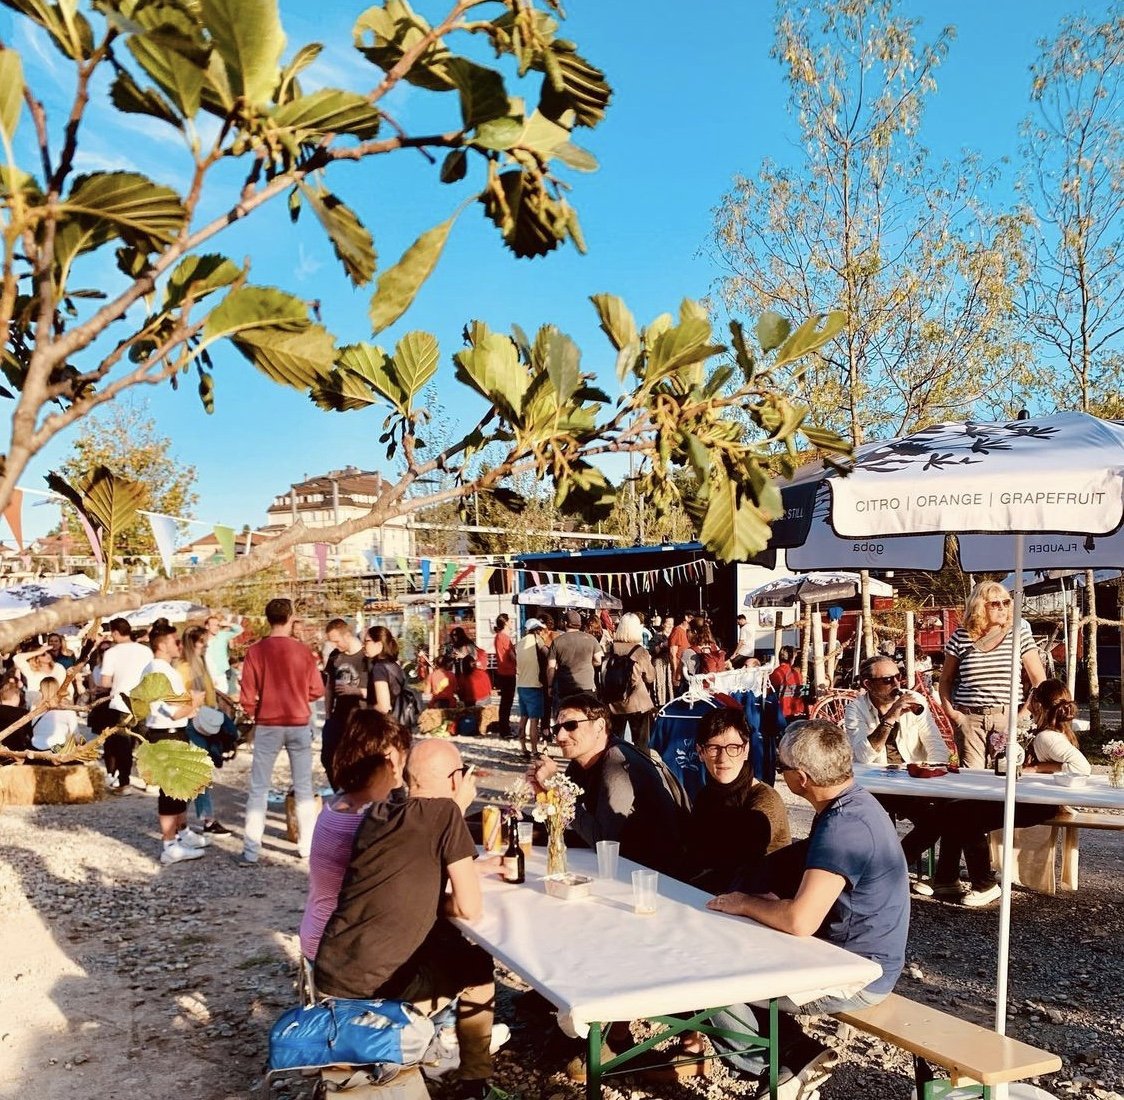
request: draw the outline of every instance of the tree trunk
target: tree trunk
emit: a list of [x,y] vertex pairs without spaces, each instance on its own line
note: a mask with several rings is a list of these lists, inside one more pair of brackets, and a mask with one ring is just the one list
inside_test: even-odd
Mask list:
[[1085,585],[1087,604],[1088,627],[1086,659],[1088,676],[1089,711],[1090,731],[1094,738],[1099,737],[1101,729],[1100,700],[1100,691],[1097,652],[1097,630],[1098,626],[1096,602],[1096,595],[1093,570],[1085,570]]

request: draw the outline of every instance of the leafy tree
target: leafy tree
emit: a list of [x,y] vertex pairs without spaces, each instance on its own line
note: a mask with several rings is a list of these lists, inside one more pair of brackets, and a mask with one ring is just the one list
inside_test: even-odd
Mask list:
[[1023,228],[1018,218],[991,216],[980,201],[995,176],[972,157],[935,168],[919,139],[926,99],[936,90],[936,74],[955,36],[949,26],[928,43],[918,41],[917,21],[900,15],[898,0],[827,0],[811,7],[796,0],[779,0],[773,55],[783,67],[803,161],[790,167],[766,160],[755,177],[740,177],[715,214],[715,248],[727,272],[718,285],[722,302],[735,315],[769,310],[800,317],[836,306],[848,321],[839,336],[809,361],[801,361],[783,378],[818,419],[856,444],[866,436],[897,435],[937,420],[965,415],[1020,382],[1027,355],[1012,326],[1012,292],[1024,266]]
[[1124,324],[1124,146],[1124,10],[1115,4],[1101,20],[1084,14],[1064,16],[1054,39],[1039,41],[1040,54],[1032,68],[1031,96],[1035,109],[1023,125],[1022,191],[1034,214],[1034,261],[1024,285],[1023,311],[1027,323],[1056,368],[1052,389],[1058,405],[1119,417]]
[[[524,474],[551,488],[554,506],[593,521],[610,513],[617,491],[595,463],[600,456],[635,452],[644,458],[636,489],[656,513],[684,505],[704,540],[726,559],[759,549],[781,504],[764,465],[794,452],[800,430],[816,445],[843,447],[834,435],[804,424],[804,411],[780,393],[773,378],[838,334],[844,319],[821,304],[796,328],[775,319],[758,331],[760,350],[734,322],[730,350],[716,340],[706,310],[692,301],[641,326],[619,299],[604,293],[592,298],[603,329],[617,353],[617,378],[624,392],[615,403],[582,368],[579,348],[553,326],[504,334],[472,321],[454,358],[456,377],[484,410],[468,433],[437,448],[424,442],[430,416],[419,399],[436,372],[442,351],[431,334],[408,331],[390,351],[365,341],[342,345],[317,319],[313,305],[280,288],[252,283],[250,266],[214,251],[231,225],[287,203],[292,217],[312,216],[329,236],[346,277],[360,288],[379,271],[372,233],[334,190],[337,165],[419,150],[444,157],[434,175],[456,191],[448,215],[379,273],[368,311],[375,335],[400,319],[437,263],[457,217],[473,202],[517,257],[532,258],[583,239],[563,173],[597,167],[573,136],[600,124],[612,94],[605,78],[560,31],[558,0],[456,0],[432,23],[402,0],[387,0],[361,13],[353,29],[357,51],[374,67],[367,87],[305,90],[300,79],[321,48],[309,43],[289,53],[276,0],[70,0],[57,4],[1,0],[43,30],[54,48],[73,64],[75,92],[67,118],[51,119],[14,49],[0,49],[0,132],[9,164],[0,173],[4,249],[0,295],[5,374],[14,403],[9,447],[0,476],[0,509],[33,455],[63,430],[134,387],[195,376],[205,410],[216,400],[217,348],[228,344],[275,382],[306,392],[323,409],[343,412],[380,406],[387,459],[398,464],[368,515],[309,532],[300,524],[235,561],[138,590],[52,606],[0,625],[0,648],[36,631],[228,584],[284,559],[297,543],[338,540],[421,508],[504,487]],[[91,101],[106,83],[112,109],[157,120],[183,135],[190,159],[183,193],[130,172],[75,173]],[[402,81],[448,105],[450,122],[434,134],[407,134],[384,111],[385,96]],[[120,276],[91,289],[80,278],[90,261],[113,255]],[[16,166],[13,137],[21,123],[35,132],[36,158]],[[108,520],[120,531],[133,493],[120,477]],[[457,52],[460,42],[491,47],[497,69]],[[731,409],[748,414],[757,434],[747,440]],[[78,496],[103,496],[108,473]],[[485,472],[476,463],[484,451],[497,456]],[[690,470],[686,496],[672,475]]]
[[[84,421],[74,441],[72,454],[62,463],[61,474],[72,483],[102,466],[141,485],[140,509],[188,518],[197,499],[193,488],[195,468],[176,459],[170,438],[159,435],[155,420],[134,405],[116,405],[104,416],[92,417]],[[156,554],[157,550],[148,522],[141,516],[117,537],[117,554],[127,558]]]

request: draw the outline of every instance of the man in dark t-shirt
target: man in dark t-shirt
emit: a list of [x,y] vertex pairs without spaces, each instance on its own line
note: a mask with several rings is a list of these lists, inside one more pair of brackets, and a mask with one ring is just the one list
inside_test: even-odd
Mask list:
[[406,770],[411,795],[406,801],[374,803],[359,829],[335,912],[328,922],[315,961],[315,985],[321,994],[349,998],[388,998],[409,1001],[429,1013],[458,997],[457,1030],[461,1061],[460,1098],[487,1097],[492,1069],[490,1049],[495,994],[492,958],[467,940],[444,918],[475,919],[482,913],[482,893],[474,861],[476,850],[462,815],[476,796],[475,782],[463,766],[457,746],[443,740],[419,742],[410,753]]
[[562,614],[566,630],[555,637],[547,658],[546,677],[548,699],[553,696],[555,711],[561,700],[578,693],[596,691],[594,667],[602,661],[602,649],[594,637],[582,630],[582,621],[579,611],[571,609]]
[[[21,690],[18,680],[7,678],[0,681],[0,732],[28,716],[28,710],[20,705]],[[2,739],[4,746],[13,751],[26,751],[31,749],[31,724],[25,723]],[[13,760],[0,757],[0,764],[10,764]]]
[[335,784],[332,763],[335,750],[344,731],[349,715],[362,702],[366,689],[369,665],[362,642],[344,619],[335,618],[326,625],[325,637],[335,648],[329,656],[325,666],[325,721],[322,733],[321,761],[330,783]]

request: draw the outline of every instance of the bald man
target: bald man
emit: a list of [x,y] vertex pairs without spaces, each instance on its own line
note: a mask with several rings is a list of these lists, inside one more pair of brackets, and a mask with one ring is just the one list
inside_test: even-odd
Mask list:
[[462,815],[475,799],[476,787],[453,743],[444,740],[423,740],[414,745],[407,762],[408,799],[373,804],[358,832],[349,869],[335,911],[326,928],[315,961],[315,982],[319,993],[346,998],[384,998],[408,1001],[431,1014],[459,996],[456,1027],[462,1063],[456,1100],[473,1100],[489,1095],[492,1066],[490,1047],[494,1010],[493,960],[486,952],[464,939],[445,917],[474,920],[482,914],[481,886],[473,861],[477,852]]

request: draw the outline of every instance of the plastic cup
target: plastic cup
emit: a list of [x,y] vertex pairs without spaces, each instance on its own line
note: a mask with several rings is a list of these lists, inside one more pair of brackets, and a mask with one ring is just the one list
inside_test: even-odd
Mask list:
[[646,869],[640,869],[632,872],[632,880],[634,913],[644,915],[650,915],[656,913],[658,893],[658,871]]
[[530,859],[531,855],[533,840],[533,830],[534,826],[533,822],[519,822],[517,827],[518,831],[518,842],[524,853],[525,859]]
[[613,880],[616,876],[620,845],[618,841],[597,841],[596,846],[599,879]]

